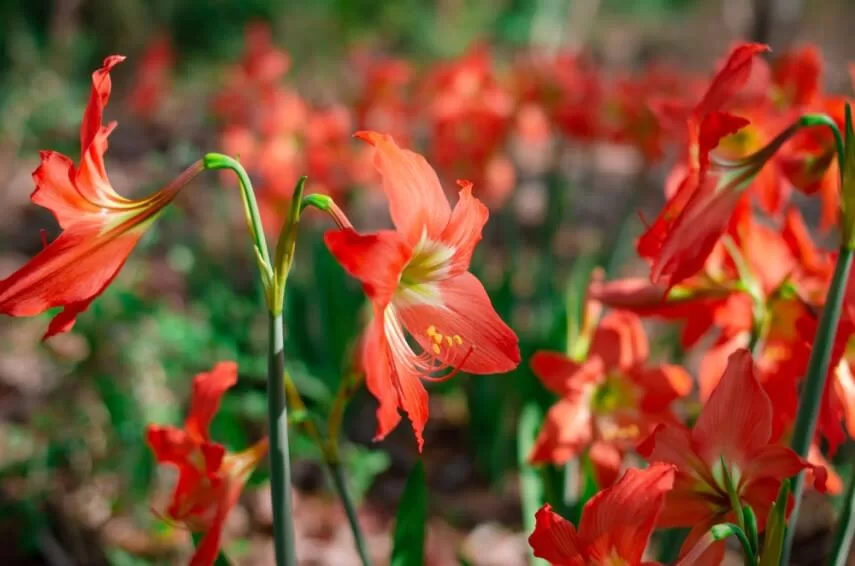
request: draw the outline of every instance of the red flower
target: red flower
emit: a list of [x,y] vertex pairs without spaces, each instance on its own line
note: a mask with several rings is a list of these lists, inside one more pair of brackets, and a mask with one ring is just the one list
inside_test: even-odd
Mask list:
[[[472,195],[471,183],[461,182],[460,199],[452,212],[434,171],[420,155],[399,148],[391,137],[372,132],[358,132],[356,136],[374,146],[374,164],[382,175],[393,221],[397,229],[362,235],[350,229],[327,232],[325,240],[331,252],[349,273],[360,280],[373,305],[374,318],[364,339],[363,355],[368,388],[379,401],[377,438],[382,440],[400,421],[398,407],[406,411],[412,423],[420,449],[423,443],[422,432],[428,417],[428,397],[421,380],[444,368],[484,374],[507,372],[518,365],[520,358],[517,336],[497,315],[482,285],[468,270],[471,256],[488,216],[487,208]],[[410,338],[420,347],[421,354],[414,351]]]
[[695,107],[688,121],[689,147],[685,173],[676,190],[655,222],[640,239],[637,247],[639,254],[652,262],[651,280],[670,288],[700,271],[719,238],[726,228],[749,182],[760,170],[771,153],[766,152],[754,158],[732,165],[712,164],[710,154],[721,139],[740,130],[750,122],[745,119],[719,110],[749,78],[754,56],[768,50],[767,46],[756,44],[741,44],[733,49],[724,66],[713,79],[705,95]]
[[117,123],[102,124],[102,116],[111,92],[110,70],[125,58],[115,55],[105,59],[103,67],[93,73],[91,94],[81,126],[81,161],[76,167],[67,156],[51,151],[41,152],[41,165],[32,173],[36,186],[31,198],[33,202],[52,211],[63,231],[60,236],[16,272],[0,282],[0,313],[15,316],[33,316],[55,307],[64,307],[63,311],[54,318],[44,338],[71,329],[77,316],[108,286],[124,264],[136,244],[164,207],[172,201],[181,187],[201,170],[201,165],[190,169],[169,186],[150,197],[140,200],[129,200],[117,194],[112,187],[105,171],[104,160],[108,137]]
[[144,117],[152,117],[159,109],[168,93],[170,85],[170,73],[174,65],[174,55],[170,41],[166,36],[160,36],[151,41],[143,54],[141,62],[137,70],[133,87],[129,99],[129,103],[133,111],[137,114]]
[[183,523],[192,531],[206,532],[190,562],[190,566],[207,566],[213,564],[219,552],[223,525],[231,509],[237,501],[245,483],[267,450],[267,438],[263,439],[245,451],[238,453],[227,453],[224,447],[209,438],[209,426],[219,407],[222,394],[237,382],[237,366],[232,362],[220,362],[209,373],[200,373],[194,379],[190,412],[182,429],[169,426],[150,425],[147,430],[147,440],[159,463],[172,465],[178,469],[179,477],[166,515],[171,520]]
[[755,368],[749,352],[743,349],[731,355],[726,371],[691,430],[672,424],[661,424],[637,449],[651,461],[663,461],[675,464],[678,468],[674,489],[669,493],[658,524],[663,527],[685,526],[693,528],[683,548],[689,547],[714,525],[722,522],[735,521],[725,481],[725,471],[732,479],[736,494],[742,504],[751,506],[757,515],[762,530],[771,505],[775,500],[781,481],[806,468],[814,469],[818,485],[822,487],[825,475],[823,470],[815,468],[788,448],[772,443],[773,408],[769,398],[755,376]]
[[601,491],[585,504],[577,531],[571,523],[554,512],[548,504],[537,512],[535,529],[528,539],[536,557],[542,558],[557,566],[615,565],[630,566],[640,566],[645,548],[654,529],[666,495],[674,486],[675,466],[659,463],[642,470],[630,469],[611,487]]
[[531,359],[532,369],[545,385],[562,398],[550,409],[530,457],[533,463],[563,463],[587,450],[597,473],[599,486],[610,486],[617,476],[623,456],[651,431],[656,424],[663,421],[676,421],[669,408],[671,402],[688,394],[692,387],[692,379],[681,367],[666,364],[651,368],[644,367],[648,354],[648,341],[640,320],[631,313],[617,311],[607,315],[596,329],[585,361],[578,363],[557,352],[539,351]]

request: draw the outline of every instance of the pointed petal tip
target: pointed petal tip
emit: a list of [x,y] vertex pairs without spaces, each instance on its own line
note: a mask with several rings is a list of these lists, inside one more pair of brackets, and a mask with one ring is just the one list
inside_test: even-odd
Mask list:
[[126,56],[118,54],[115,54],[108,56],[103,60],[102,67],[104,70],[109,71],[118,64],[126,60]]
[[380,142],[386,139],[390,139],[390,136],[373,131],[369,130],[361,130],[354,133],[353,136],[354,138],[359,139],[366,142],[373,146],[375,146]]

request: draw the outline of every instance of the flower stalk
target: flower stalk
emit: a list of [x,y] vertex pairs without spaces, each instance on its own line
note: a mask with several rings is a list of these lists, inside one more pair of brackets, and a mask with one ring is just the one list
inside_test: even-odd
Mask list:
[[[806,458],[815,432],[823,393],[825,388],[831,357],[853,260],[853,247],[846,235],[848,231],[844,229],[844,238],[841,244],[832,279],[812,348],[791,443],[793,449],[801,458]],[[823,125],[830,128],[834,135],[837,148],[841,179],[842,202],[846,202],[846,193],[851,192],[855,187],[848,187],[855,179],[846,173],[847,163],[847,150],[855,149],[855,141],[851,136],[851,113],[848,104],[846,108],[847,137],[845,146],[838,128],[831,118],[821,115],[804,115],[799,123],[808,126]],[[796,476],[793,486],[794,504],[789,521],[790,527],[787,532],[783,549],[782,564],[788,564],[804,489],[805,478],[803,472]],[[849,221],[842,219],[844,225]],[[843,210],[845,216],[846,209],[845,204]]]

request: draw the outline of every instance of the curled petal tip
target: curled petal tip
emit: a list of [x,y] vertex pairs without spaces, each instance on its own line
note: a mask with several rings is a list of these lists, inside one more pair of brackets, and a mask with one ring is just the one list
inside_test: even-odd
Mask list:
[[390,137],[385,134],[381,134],[377,132],[368,130],[361,130],[354,133],[353,137],[361,140],[372,145],[376,145],[381,141]]
[[126,56],[117,54],[108,56],[104,60],[102,66],[105,70],[109,71],[116,65],[126,60]]

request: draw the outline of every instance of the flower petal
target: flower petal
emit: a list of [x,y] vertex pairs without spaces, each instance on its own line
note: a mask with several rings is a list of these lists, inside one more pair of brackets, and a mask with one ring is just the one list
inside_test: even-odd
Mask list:
[[378,422],[378,428],[374,440],[378,441],[382,439],[397,426],[401,419],[398,409],[398,400],[397,391],[394,384],[393,367],[389,352],[389,348],[384,333],[383,316],[382,312],[375,312],[375,317],[367,328],[363,342],[363,361],[366,378],[366,385],[370,393],[377,399],[379,404],[376,414]]
[[590,355],[599,356],[607,369],[616,369],[627,371],[645,362],[649,354],[649,346],[647,336],[640,319],[637,315],[624,311],[613,311],[603,318],[596,329],[590,349]]
[[562,464],[581,453],[591,442],[593,434],[590,406],[590,390],[560,400],[551,407],[548,411],[541,430],[536,440],[529,459],[533,463],[549,463]]
[[116,228],[106,231],[104,223],[113,219],[92,217],[76,222],[73,228],[65,231],[25,265],[0,282],[0,313],[12,316],[34,316],[54,307],[62,306],[66,309],[56,317],[45,334],[45,338],[68,330],[73,326],[76,315],[85,310],[89,305],[114,279],[144,232],[143,228],[133,228],[135,218],[131,217],[122,224],[130,226],[126,229]]
[[540,380],[546,388],[560,396],[566,395],[572,391],[590,383],[597,383],[604,375],[604,369],[602,361],[599,357],[593,357],[581,364],[571,360],[563,353],[542,350],[535,353],[530,360],[530,365],[533,372]]
[[703,114],[718,110],[746,83],[751,73],[751,69],[754,57],[759,54],[767,52],[771,49],[766,45],[754,43],[741,43],[732,48],[724,64],[711,81],[707,91],[702,99],[695,108],[695,114]]
[[60,226],[65,229],[78,220],[83,214],[99,212],[99,208],[81,194],[77,189],[74,182],[74,165],[69,158],[56,152],[48,151],[41,151],[41,164],[33,173],[32,177],[36,186],[31,196],[32,202],[47,209],[51,210]]
[[453,210],[448,224],[440,237],[440,241],[454,248],[454,256],[452,257],[450,274],[455,275],[468,271],[473,251],[476,245],[482,239],[482,230],[489,217],[489,212],[486,206],[478,199],[472,195],[472,183],[468,181],[457,181],[460,187],[459,200]]
[[125,60],[125,56],[113,55],[105,58],[101,67],[92,73],[92,85],[90,96],[82,122],[80,136],[81,152],[85,152],[102,127],[104,109],[109,101],[112,86],[110,72],[115,66]]
[[535,556],[544,559],[557,566],[583,566],[587,563],[580,547],[580,542],[574,526],[568,521],[553,511],[551,505],[545,504],[535,515],[536,524],[534,532],[530,536],[528,540]]
[[185,428],[190,435],[200,441],[206,441],[210,438],[208,432],[210,424],[219,408],[223,394],[237,382],[238,376],[238,365],[234,362],[227,361],[216,364],[210,372],[204,372],[194,376],[190,412],[185,422]]
[[437,240],[448,223],[452,213],[436,173],[422,156],[411,151],[399,148],[391,136],[368,131],[359,131],[354,136],[374,146],[374,165],[383,177],[383,185],[389,204],[391,217],[398,230],[412,247],[417,243],[425,230],[429,239]]
[[363,235],[351,229],[327,231],[324,237],[325,242],[331,253],[348,273],[362,282],[366,295],[378,305],[383,306],[389,303],[398,285],[402,271],[410,258],[412,251],[397,232],[387,230]]
[[602,555],[590,557],[604,559],[613,552],[629,564],[639,564],[667,494],[673,488],[676,470],[675,465],[656,463],[645,469],[630,469],[611,487],[601,491],[592,497],[584,507],[579,530],[579,538],[588,546],[601,551]]
[[750,351],[741,349],[731,355],[721,381],[712,393],[696,422],[691,437],[698,447],[700,456],[711,466],[718,463],[723,456],[731,464],[743,468],[749,465],[754,453],[769,444],[772,428],[772,408],[769,398],[755,376],[755,369]]
[[504,373],[513,369],[521,362],[517,335],[500,319],[480,281],[468,271],[458,276],[439,282],[440,305],[420,304],[399,309],[404,326],[424,350],[431,353],[450,367],[459,367],[462,371],[478,374]]

